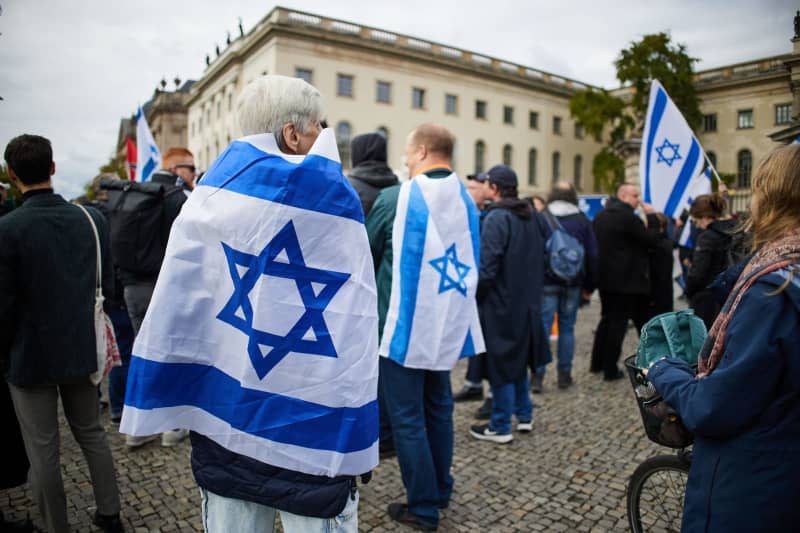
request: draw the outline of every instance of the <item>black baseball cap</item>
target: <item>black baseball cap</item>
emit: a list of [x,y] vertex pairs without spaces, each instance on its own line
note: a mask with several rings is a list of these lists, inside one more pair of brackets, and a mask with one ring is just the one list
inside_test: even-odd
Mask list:
[[517,187],[518,183],[517,175],[510,167],[500,164],[502,165],[495,165],[486,172],[479,174],[476,178],[480,182],[487,181],[501,187],[508,188]]

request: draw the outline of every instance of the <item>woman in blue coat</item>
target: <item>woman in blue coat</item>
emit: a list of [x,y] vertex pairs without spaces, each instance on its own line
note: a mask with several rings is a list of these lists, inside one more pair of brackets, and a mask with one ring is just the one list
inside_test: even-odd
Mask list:
[[751,211],[755,253],[740,275],[712,329],[700,355],[697,376],[685,362],[665,358],[650,366],[648,377],[667,402],[677,410],[686,426],[695,434],[693,459],[686,490],[682,532],[703,532],[788,531],[800,529],[800,144],[775,149],[759,166],[753,178]]

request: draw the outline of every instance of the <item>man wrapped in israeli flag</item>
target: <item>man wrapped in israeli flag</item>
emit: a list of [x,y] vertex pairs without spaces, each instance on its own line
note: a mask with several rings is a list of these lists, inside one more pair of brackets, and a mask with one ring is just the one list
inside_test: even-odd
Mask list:
[[376,287],[360,200],[342,174],[333,131],[321,128],[321,93],[301,79],[267,75],[249,83],[238,99],[238,118],[245,137],[235,141],[215,161],[182,209],[172,229],[166,255],[150,305],[133,350],[121,432],[142,436],[178,427],[191,429],[192,469],[202,492],[204,528],[210,532],[269,531],[278,509],[285,531],[357,531],[357,475],[369,473],[378,461],[377,356],[378,347]]
[[439,510],[448,506],[453,486],[450,470],[453,450],[453,403],[449,372],[459,359],[485,351],[475,298],[479,266],[479,215],[476,207],[451,165],[454,139],[449,131],[440,125],[424,123],[408,136],[405,155],[411,181],[382,190],[366,221],[377,273],[379,312],[381,327],[379,394],[392,430],[402,477],[407,493],[407,503],[392,503],[387,510],[392,519],[426,531],[438,528]]

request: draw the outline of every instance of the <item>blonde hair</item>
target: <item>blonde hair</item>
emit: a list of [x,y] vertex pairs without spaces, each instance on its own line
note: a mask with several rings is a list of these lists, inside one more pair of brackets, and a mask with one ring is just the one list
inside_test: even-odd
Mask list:
[[754,249],[766,242],[774,240],[797,228],[800,224],[800,144],[791,144],[774,150],[763,159],[756,168],[752,182],[752,197],[757,207],[751,215],[751,224]]

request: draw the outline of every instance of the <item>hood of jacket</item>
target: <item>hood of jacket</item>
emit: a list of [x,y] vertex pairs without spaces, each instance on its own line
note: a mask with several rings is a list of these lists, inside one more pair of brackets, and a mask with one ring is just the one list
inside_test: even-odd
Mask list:
[[369,161],[363,163],[358,166],[351,169],[348,175],[349,178],[356,179],[376,188],[381,189],[398,184],[399,180],[393,172],[385,163],[377,161]]
[[580,213],[579,207],[569,202],[564,201],[560,200],[556,200],[547,204],[547,210],[553,215],[557,217],[563,217]]
[[368,133],[354,137],[351,143],[351,158],[352,166],[356,167],[365,162],[380,162],[386,165],[387,159],[386,139],[378,133]]
[[528,201],[517,198],[504,198],[488,205],[486,209],[487,212],[495,209],[504,209],[521,218],[526,219],[531,219],[533,208]]

